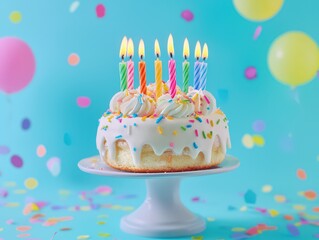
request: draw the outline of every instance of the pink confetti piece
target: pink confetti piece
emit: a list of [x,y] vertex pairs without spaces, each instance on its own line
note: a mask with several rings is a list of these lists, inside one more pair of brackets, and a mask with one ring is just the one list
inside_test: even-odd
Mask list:
[[3,197],[4,198],[8,196],[8,191],[5,189],[0,189],[0,197]]
[[245,71],[245,76],[248,80],[252,80],[256,78],[257,76],[257,71],[255,67],[251,66],[250,66],[246,68]]
[[13,155],[11,158],[11,163],[14,167],[19,168],[21,168],[23,165],[23,161],[21,157],[17,155]]
[[91,103],[91,99],[89,97],[83,96],[81,96],[77,98],[77,105],[80,107],[84,108],[89,107]]
[[289,232],[292,236],[299,236],[300,234],[299,230],[295,225],[291,224],[287,224],[287,225],[286,227]]
[[255,31],[253,37],[254,40],[257,40],[260,35],[262,31],[262,26],[258,26]]
[[210,104],[210,102],[207,96],[205,94],[204,96],[205,101],[206,99],[207,104]]
[[170,142],[169,145],[169,146],[173,148],[174,146],[174,142]]
[[106,13],[106,9],[104,5],[102,4],[98,4],[96,7],[96,14],[98,18],[102,18],[104,17]]
[[19,226],[15,228],[17,229],[15,230],[22,232],[28,231],[32,228],[29,226]]
[[112,188],[108,186],[101,186],[97,187],[94,191],[95,193],[103,195],[110,194],[112,192]]
[[182,10],[181,17],[188,22],[192,21],[194,18],[194,14],[189,10],[184,10],[183,12]]

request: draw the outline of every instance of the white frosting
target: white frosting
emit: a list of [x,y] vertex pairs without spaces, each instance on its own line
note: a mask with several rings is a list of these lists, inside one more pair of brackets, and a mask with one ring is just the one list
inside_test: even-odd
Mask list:
[[213,95],[207,91],[205,90],[196,90],[190,87],[187,95],[192,99],[194,103],[195,109],[196,114],[203,115],[208,115],[214,111],[216,110],[216,101]]
[[185,96],[181,95],[180,94],[175,96],[173,100],[169,94],[165,94],[160,97],[157,101],[156,114],[159,115],[170,116],[176,118],[184,118],[190,116],[195,113],[194,112],[194,105],[191,100]]
[[[97,133],[96,143],[102,157],[105,153],[105,148],[107,147],[110,159],[115,159],[116,153],[116,141],[121,140],[125,140],[130,147],[132,156],[134,161],[137,166],[139,165],[141,151],[144,145],[148,144],[153,148],[155,155],[161,155],[167,150],[172,150],[174,154],[181,155],[185,148],[189,148],[188,153],[194,160],[201,151],[208,163],[211,159],[212,149],[215,142],[219,142],[223,152],[226,153],[226,146],[230,147],[230,141],[228,127],[228,122],[224,114],[218,109],[207,116],[193,116],[186,118],[178,118],[170,119],[159,117],[161,118],[122,118],[115,114],[105,114],[100,118],[100,122]],[[106,146],[103,144],[106,140]]]

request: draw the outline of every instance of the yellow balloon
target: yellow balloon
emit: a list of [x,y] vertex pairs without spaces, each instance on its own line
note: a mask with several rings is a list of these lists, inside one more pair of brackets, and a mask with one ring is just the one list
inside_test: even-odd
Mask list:
[[268,65],[271,72],[274,77],[279,81],[290,86],[295,87],[299,85],[304,84],[312,80],[317,73],[319,60],[318,47],[315,41],[309,36],[302,32],[287,32],[276,39],[272,44],[269,50],[268,55]]
[[282,7],[284,0],[233,0],[233,3],[236,9],[239,13],[241,15],[245,18],[249,20],[256,21],[264,21],[269,19],[276,15]]

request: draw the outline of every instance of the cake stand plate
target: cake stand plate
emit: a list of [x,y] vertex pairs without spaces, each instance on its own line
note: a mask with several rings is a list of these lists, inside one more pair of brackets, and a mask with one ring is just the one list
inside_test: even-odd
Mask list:
[[110,167],[100,160],[99,156],[90,157],[82,160],[78,163],[78,167],[83,171],[88,173],[106,176],[146,179],[147,195],[143,204],[134,212],[122,218],[120,226],[122,230],[128,233],[148,237],[179,237],[193,235],[202,232],[206,227],[206,223],[203,218],[194,214],[183,205],[180,199],[179,187],[181,178],[186,177],[216,174],[230,171],[235,169],[240,165],[239,160],[234,157],[227,155],[224,161],[218,167],[204,170],[179,172],[147,173],[134,173],[117,170]]

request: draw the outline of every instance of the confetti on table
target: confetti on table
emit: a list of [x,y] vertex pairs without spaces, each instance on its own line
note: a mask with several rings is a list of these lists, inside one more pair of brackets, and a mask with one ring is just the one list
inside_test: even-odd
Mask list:
[[22,18],[22,14],[18,11],[15,11],[11,12],[11,13],[9,17],[11,22],[17,24],[21,22]]
[[54,157],[50,158],[47,162],[47,167],[49,171],[52,175],[53,176],[58,176],[60,174],[61,168],[61,162],[60,158],[56,157]]
[[37,156],[42,158],[43,157],[46,155],[46,147],[43,145],[39,145],[36,150]]
[[302,180],[305,180],[307,178],[307,174],[306,174],[305,170],[301,169],[297,169],[297,173],[296,173],[298,178]]
[[75,66],[79,64],[80,60],[80,58],[78,54],[76,53],[71,53],[68,57],[68,62],[71,66]]
[[26,188],[31,190],[35,189],[38,185],[38,181],[34,178],[27,178],[24,182],[24,184]]
[[10,151],[9,147],[2,145],[0,147],[0,155],[4,155],[10,153]]
[[15,167],[17,168],[21,168],[23,165],[23,161],[21,157],[17,155],[13,155],[10,160],[11,160],[11,164]]
[[289,232],[292,236],[299,236],[300,234],[299,230],[295,225],[291,224],[287,224],[287,225],[286,227]]
[[80,2],[78,1],[74,1],[70,6],[69,10],[71,13],[75,12],[78,8],[80,4]]
[[27,118],[24,118],[22,121],[21,126],[23,130],[28,130],[29,129],[31,125],[31,121]]
[[257,76],[257,71],[255,67],[251,66],[249,68],[248,66],[245,70],[245,76],[248,80],[252,80],[256,78]]
[[254,40],[257,40],[260,35],[262,31],[262,26],[258,26],[255,31],[253,37]]
[[246,203],[251,204],[255,204],[257,199],[255,192],[251,191],[253,190],[249,190],[245,193],[244,198]]
[[98,18],[102,18],[104,17],[106,13],[106,9],[104,5],[102,4],[98,4],[96,7],[96,15]]
[[264,131],[266,126],[264,121],[262,120],[257,120],[253,122],[252,127],[255,132],[260,132]]
[[194,18],[194,14],[189,10],[184,10],[183,12],[182,10],[181,17],[188,22],[192,21]]
[[85,108],[89,107],[91,103],[91,99],[89,97],[85,96],[79,96],[77,99],[77,105],[80,107]]
[[249,134],[245,134],[242,138],[242,143],[245,147],[249,149],[252,148],[253,148],[254,144],[254,142],[252,136]]

